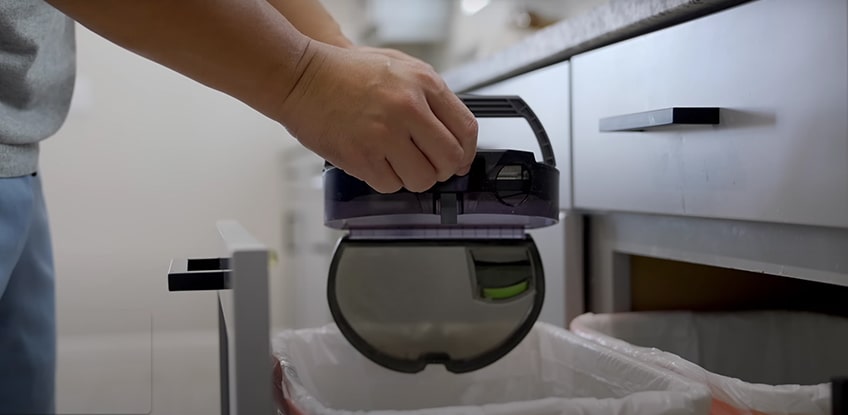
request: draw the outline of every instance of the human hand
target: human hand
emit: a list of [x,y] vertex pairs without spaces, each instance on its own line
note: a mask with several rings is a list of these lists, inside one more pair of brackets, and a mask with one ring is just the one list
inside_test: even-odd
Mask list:
[[429,65],[396,51],[370,48],[340,48],[317,42],[311,42],[301,64],[300,76],[279,107],[278,118],[302,144],[334,165],[365,182],[379,192],[390,193],[403,187],[415,192],[427,190],[438,181],[444,181],[454,175],[467,175],[476,152],[477,124],[475,117]]

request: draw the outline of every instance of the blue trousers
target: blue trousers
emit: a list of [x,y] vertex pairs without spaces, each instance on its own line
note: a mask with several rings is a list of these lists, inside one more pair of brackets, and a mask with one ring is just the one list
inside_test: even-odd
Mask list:
[[40,179],[36,175],[12,178],[0,178],[0,414],[50,414],[54,412],[56,349],[55,284],[51,244],[47,216]]

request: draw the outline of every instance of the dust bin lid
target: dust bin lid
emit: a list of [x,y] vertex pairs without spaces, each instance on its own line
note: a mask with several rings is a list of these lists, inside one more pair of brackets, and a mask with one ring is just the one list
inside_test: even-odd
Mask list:
[[411,228],[453,226],[464,227],[513,227],[528,229],[550,226],[558,222],[559,206],[559,171],[553,166],[535,161],[533,152],[513,150],[479,150],[467,175],[452,177],[444,182],[437,183],[428,190],[418,193],[402,189],[394,193],[381,194],[362,181],[333,166],[327,166],[323,174],[325,225],[337,229]]
[[328,283],[328,300],[332,315],[343,335],[358,351],[375,363],[396,371],[411,373],[419,372],[429,364],[442,364],[451,372],[459,373],[477,370],[498,360],[521,342],[538,318],[544,300],[544,276],[539,254],[531,236],[513,239],[370,240],[347,237],[340,240],[331,264]]

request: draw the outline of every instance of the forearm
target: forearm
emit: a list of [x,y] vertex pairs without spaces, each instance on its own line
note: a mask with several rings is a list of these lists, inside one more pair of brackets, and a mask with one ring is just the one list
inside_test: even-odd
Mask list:
[[340,47],[349,47],[354,46],[352,42],[344,36],[338,24],[323,6],[319,0],[266,0],[291,22],[297,29],[305,35],[318,41]]
[[158,0],[131,1],[121,0],[49,0],[53,5],[93,31],[117,44],[179,72],[204,84],[233,96],[276,120],[276,110],[294,85],[306,62],[309,39],[297,30],[265,0],[182,0],[178,1]]
[[[238,99],[282,124],[302,143],[317,154],[382,192],[395,192],[402,186],[413,191],[422,191],[456,174],[467,175],[475,155],[477,130],[474,116],[428,65],[394,51],[370,51],[348,47],[336,24],[315,0],[48,0],[56,7],[104,37],[124,47]],[[298,20],[298,30],[286,16]]]

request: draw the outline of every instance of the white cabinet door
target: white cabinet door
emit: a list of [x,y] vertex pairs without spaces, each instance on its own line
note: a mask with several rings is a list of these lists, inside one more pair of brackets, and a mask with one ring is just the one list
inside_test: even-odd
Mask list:
[[[844,0],[758,0],[673,27],[577,56],[572,60],[573,116],[574,205],[578,208],[684,215],[843,227],[848,227],[848,29],[848,3]],[[599,119],[672,107],[721,107],[719,126],[674,126],[631,132],[599,132]]]
[[[550,139],[555,154],[557,167],[560,172],[560,208],[565,209],[571,208],[571,187],[570,174],[571,166],[570,143],[570,122],[569,62],[563,62],[525,74],[473,91],[473,93],[483,95],[517,95],[523,98],[542,123]],[[535,140],[532,130],[524,119],[512,118],[503,119],[493,118],[478,119],[479,129],[478,147],[484,148],[511,149],[533,151],[538,162],[542,160],[541,152]]]

